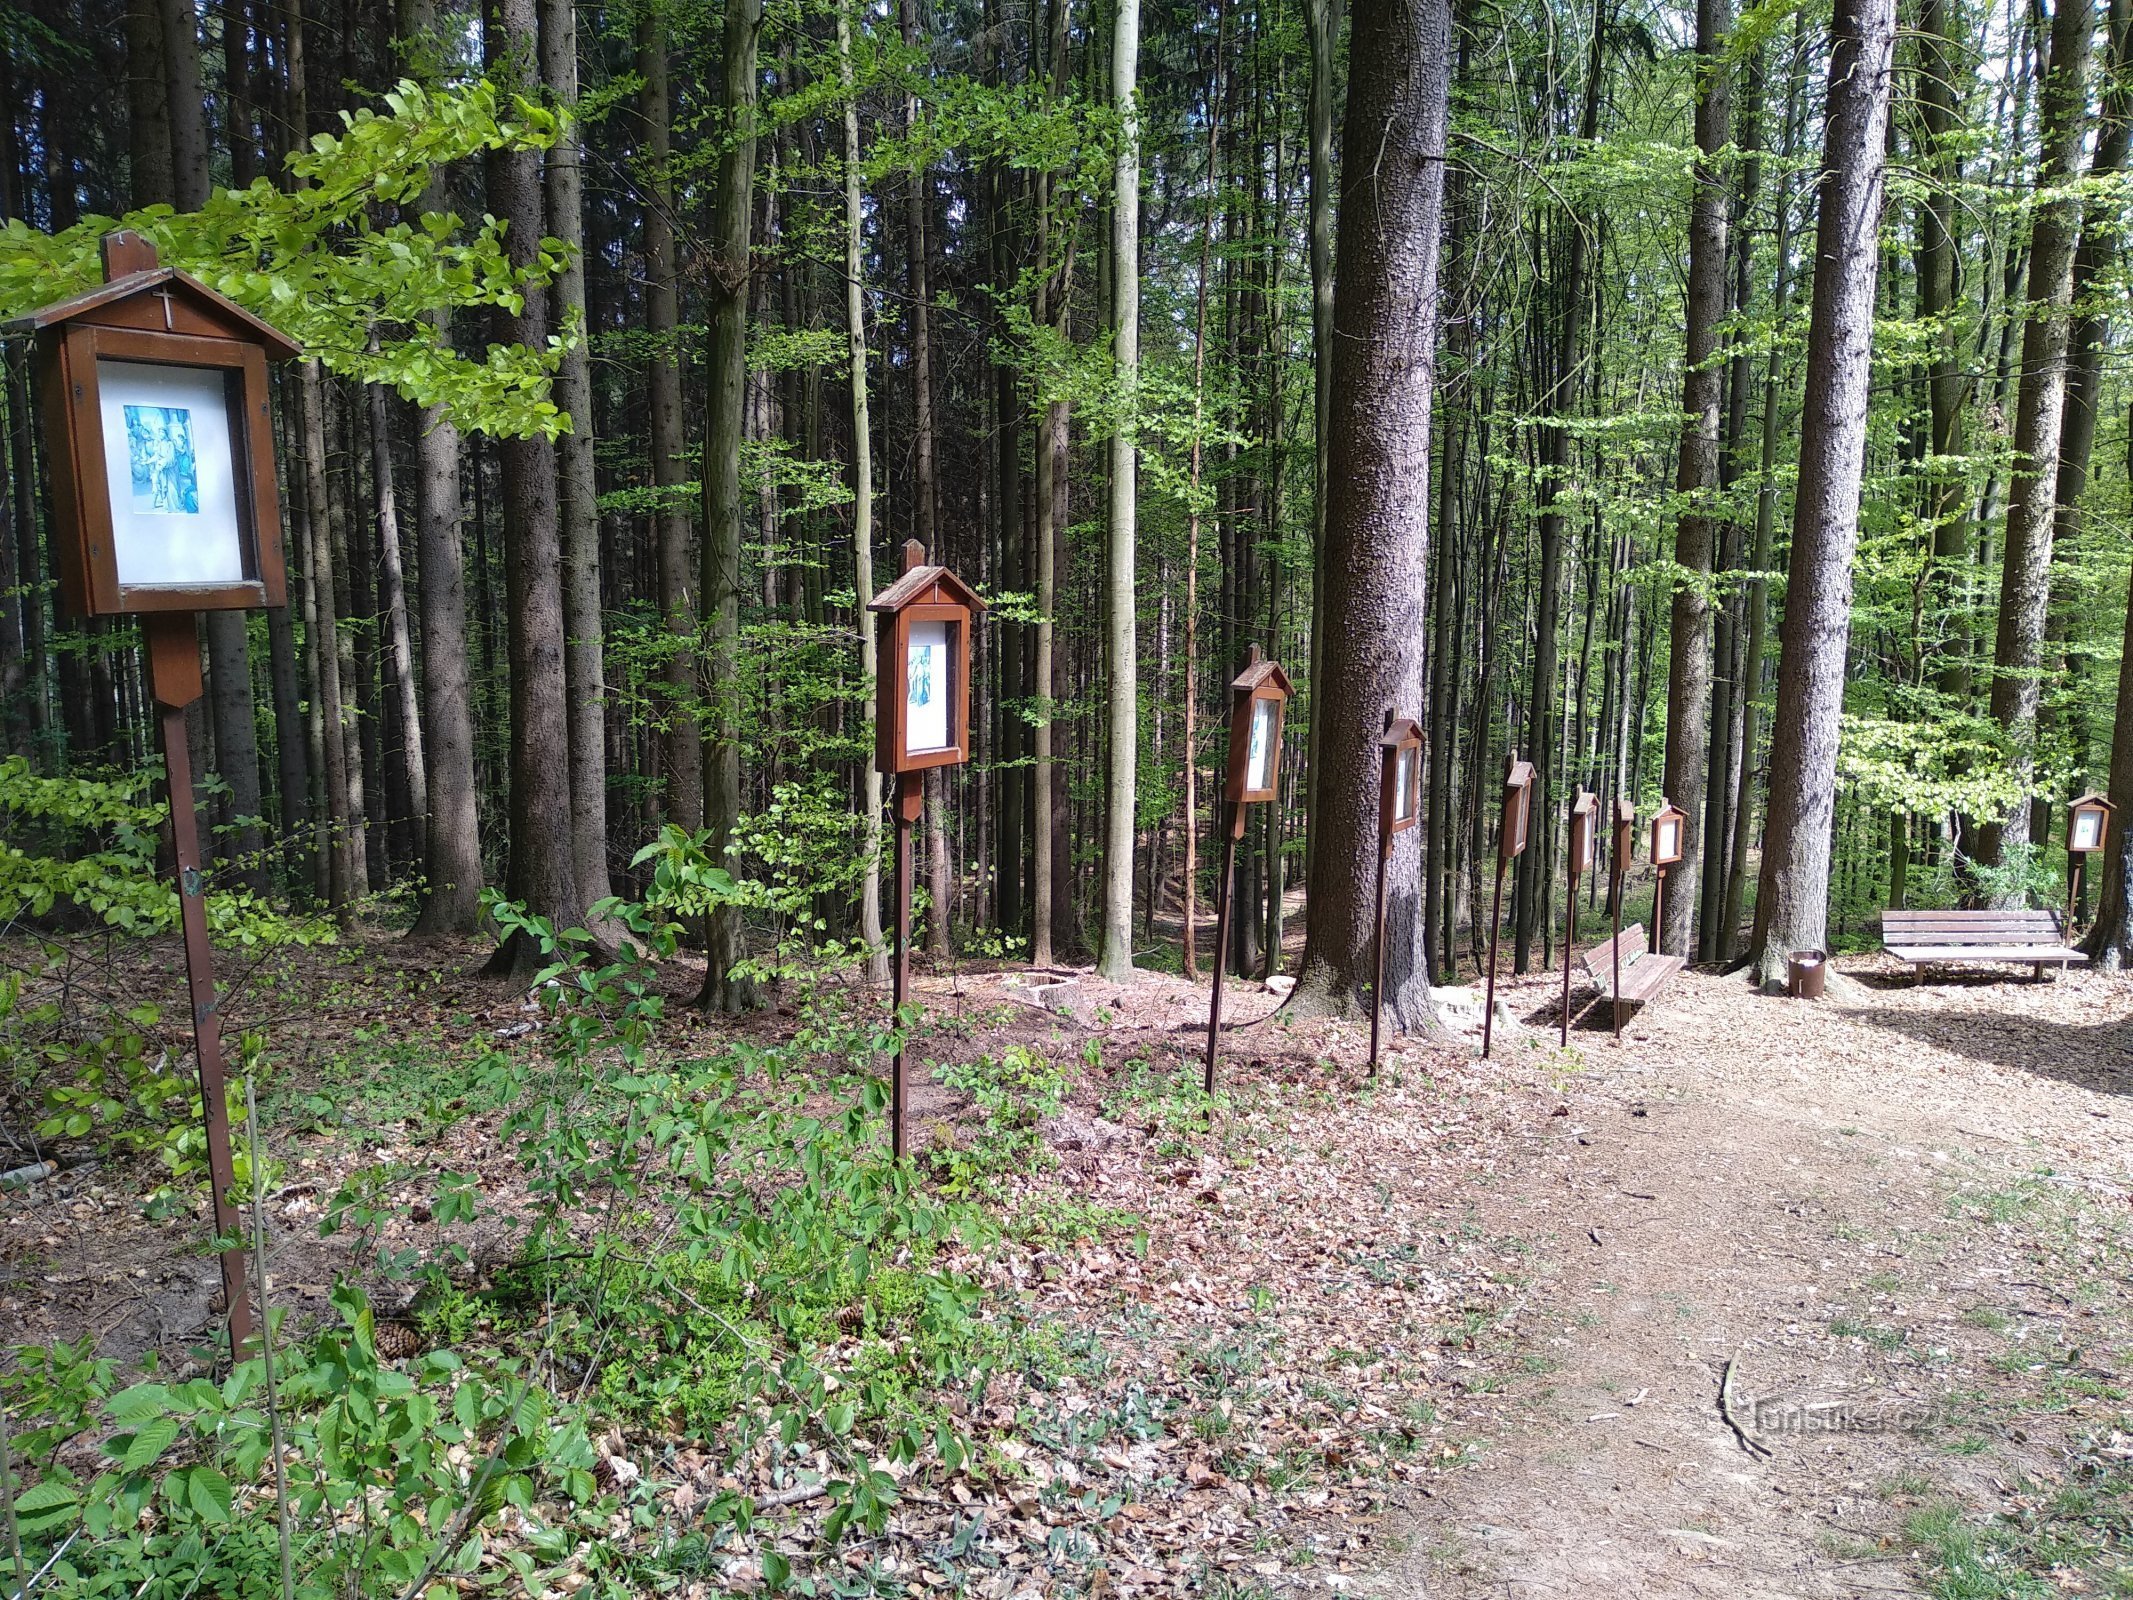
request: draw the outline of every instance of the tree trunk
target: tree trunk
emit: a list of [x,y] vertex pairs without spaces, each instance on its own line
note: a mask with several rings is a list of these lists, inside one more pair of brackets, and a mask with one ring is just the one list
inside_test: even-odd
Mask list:
[[[2094,886],[2097,902],[2094,924],[2082,946],[2098,968],[2107,971],[2133,970],[2133,851],[2127,848],[2128,828],[2133,825],[2133,585],[2129,585],[2116,703],[2109,794],[2115,806],[2101,877]],[[2133,473],[2133,434],[2129,434],[2128,469]]]
[[[740,815],[742,718],[736,656],[739,646],[743,519],[740,460],[746,401],[746,331],[752,226],[757,44],[763,18],[763,0],[726,0],[723,34],[724,56],[718,103],[724,137],[716,165],[706,297],[709,328],[708,391],[704,469],[705,525],[699,588],[707,620],[703,696],[708,715],[705,745],[706,817],[712,858],[721,861]],[[732,974],[743,955],[739,908],[722,905],[707,919],[707,974],[699,1002],[713,1012],[731,1013],[755,1007],[755,985]],[[871,931],[870,949],[879,944],[878,923]]]
[[[2054,501],[2060,454],[2069,344],[2073,268],[2082,211],[2079,189],[2086,122],[2087,71],[2094,17],[2091,0],[2061,0],[2052,22],[2050,61],[2041,92],[2041,154],[2031,234],[2027,306],[2023,334],[1990,709],[2005,734],[2011,765],[2026,790],[2002,817],[1988,822],[1980,832],[1978,858],[1987,865],[2005,864],[2032,843],[2030,781],[2034,777],[2043,646],[2050,591]],[[2012,878],[2000,890],[2002,903],[2027,898]]]
[[1115,387],[1122,400],[1121,415],[1110,444],[1109,527],[1106,572],[1106,627],[1108,752],[1103,880],[1103,921],[1098,972],[1109,981],[1128,981],[1134,973],[1132,947],[1138,735],[1136,615],[1136,411],[1139,370],[1139,318],[1140,130],[1136,96],[1140,21],[1140,0],[1118,0],[1113,42],[1112,102],[1121,122],[1114,169],[1112,232],[1112,322]]
[[853,445],[854,502],[852,527],[856,605],[862,643],[862,746],[865,751],[863,780],[866,868],[861,895],[861,936],[868,949],[868,980],[879,985],[889,980],[889,956],[883,934],[881,898],[882,775],[872,756],[874,743],[875,685],[879,669],[876,620],[867,609],[875,594],[872,572],[873,492],[864,290],[863,205],[859,116],[852,59],[851,17],[847,0],[838,0],[836,19],[838,70],[843,91],[845,296]]
[[[539,436],[501,442],[510,698],[510,819],[505,892],[532,913],[549,919],[558,933],[583,925],[584,905],[576,863],[569,749],[561,538],[558,519],[556,453],[551,441]],[[507,222],[506,249],[514,268],[530,268],[546,230],[538,156],[531,151],[491,150],[485,160],[489,209]],[[485,65],[508,86],[525,93],[536,50],[535,0],[488,0],[483,32]],[[551,332],[548,291],[530,287],[516,316],[504,311],[497,316],[497,342],[543,348]],[[513,934],[489,962],[491,973],[523,978],[537,971],[545,958],[529,939]]]
[[1781,631],[1778,707],[1771,750],[1768,814],[1757,907],[1754,970],[1766,989],[1782,985],[1790,951],[1825,947],[1836,764],[1866,430],[1895,21],[1894,0],[1838,0],[1834,17],[1808,352],[1786,606]]
[[551,333],[577,335],[563,354],[554,383],[554,400],[569,417],[569,428],[553,445],[557,464],[573,860],[581,905],[588,907],[611,894],[606,833],[606,705],[600,565],[600,531],[594,451],[593,404],[585,287],[576,0],[539,0],[540,73],[549,98],[572,118],[547,156],[544,171],[548,231],[565,244],[564,266],[549,288]]
[[[1325,541],[1334,349],[1335,176],[1333,154],[1333,108],[1341,0],[1305,0],[1305,19],[1309,61],[1307,104],[1308,173],[1307,228],[1312,291],[1314,418],[1312,545],[1315,572],[1323,570],[1316,563]],[[1312,882],[1318,808],[1318,765],[1314,734],[1307,767],[1305,882]],[[1314,580],[1309,673],[1303,691],[1312,707],[1316,705],[1323,632],[1323,583]],[[1193,978],[1188,931],[1186,977]]]
[[[1386,708],[1420,705],[1425,685],[1423,601],[1428,570],[1430,438],[1451,34],[1443,0],[1359,0],[1354,12],[1343,149],[1374,154],[1344,167],[1335,299],[1335,367],[1326,531],[1322,718],[1315,878],[1306,911],[1306,946],[1294,1002],[1309,1010],[1348,1014],[1371,982],[1376,935],[1373,919],[1380,765],[1377,741]],[[1420,829],[1398,834],[1389,880],[1382,1004],[1396,1027],[1417,1033],[1428,1021],[1428,981],[1420,900]]]
[[644,182],[647,192],[643,215],[646,322],[651,345],[647,381],[652,483],[660,493],[653,519],[658,608],[668,637],[660,675],[660,761],[667,821],[692,833],[703,826],[703,746],[692,708],[696,697],[693,643],[697,625],[693,579],[694,543],[690,512],[681,495],[685,482],[682,386],[678,360],[679,316],[671,162],[671,106],[666,22],[656,10],[648,10],[637,24],[636,47],[640,116],[644,129]]
[[1668,872],[1664,927],[1653,931],[1652,948],[1694,957],[1694,926],[1700,895],[1712,687],[1712,616],[1707,584],[1712,569],[1723,383],[1719,331],[1726,314],[1727,184],[1719,162],[1730,139],[1730,96],[1725,58],[1729,0],[1697,0],[1697,70],[1701,79],[1696,118],[1698,150],[1690,224],[1684,389],[1685,426],[1681,437],[1677,488],[1685,503],[1677,524],[1674,560],[1684,571],[1671,603],[1666,752],[1663,783],[1666,794],[1684,813],[1681,861]]

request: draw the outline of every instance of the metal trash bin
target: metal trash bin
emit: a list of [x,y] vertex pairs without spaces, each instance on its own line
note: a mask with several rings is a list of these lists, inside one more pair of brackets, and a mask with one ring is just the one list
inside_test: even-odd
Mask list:
[[1822,998],[1825,992],[1828,956],[1826,952],[1819,950],[1804,950],[1790,953],[1788,957],[1788,993],[1792,998],[1813,1000]]

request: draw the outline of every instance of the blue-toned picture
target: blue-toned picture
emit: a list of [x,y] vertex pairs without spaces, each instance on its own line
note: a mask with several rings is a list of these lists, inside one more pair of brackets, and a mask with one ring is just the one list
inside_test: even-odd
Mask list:
[[933,647],[929,645],[915,645],[909,649],[909,703],[916,708],[931,705],[933,696]]
[[124,410],[131,481],[132,509],[136,514],[199,514],[200,504],[197,461],[190,410],[183,407],[126,404]]

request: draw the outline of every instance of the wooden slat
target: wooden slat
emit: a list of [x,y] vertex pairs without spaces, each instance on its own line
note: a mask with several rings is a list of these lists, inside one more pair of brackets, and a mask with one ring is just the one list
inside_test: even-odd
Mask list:
[[2008,962],[2055,964],[2081,964],[2089,959],[2086,953],[2065,945],[2037,946],[1941,946],[1917,943],[1885,946],[1888,952],[1899,959],[1915,963]]

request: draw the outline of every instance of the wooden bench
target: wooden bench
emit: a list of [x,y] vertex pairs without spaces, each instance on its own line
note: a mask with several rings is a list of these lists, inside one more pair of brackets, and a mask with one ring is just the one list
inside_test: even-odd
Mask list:
[[[1651,953],[1643,925],[1633,924],[1618,935],[1583,952],[1581,960],[1587,973],[1599,987],[1601,998],[1621,1004],[1641,1005],[1651,1000],[1686,964],[1682,957]],[[1621,985],[1619,994],[1614,990],[1616,945],[1620,947]]]
[[2047,965],[2056,964],[2063,971],[2072,964],[2088,962],[2087,954],[2066,944],[2062,915],[2055,910],[1888,910],[1881,915],[1884,948],[1892,955],[1911,964],[1918,982],[1923,983],[1927,964],[2030,963],[2039,982]]

